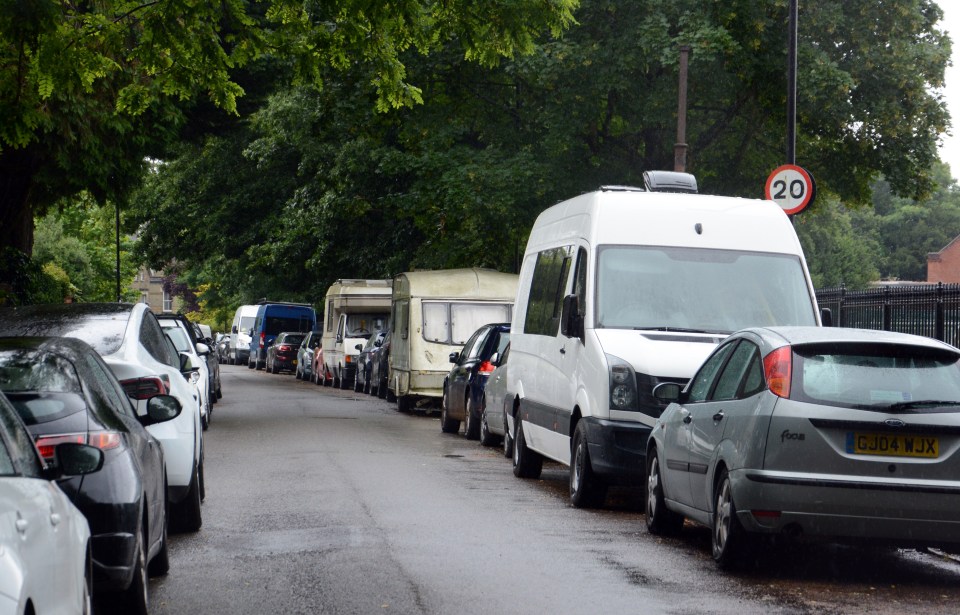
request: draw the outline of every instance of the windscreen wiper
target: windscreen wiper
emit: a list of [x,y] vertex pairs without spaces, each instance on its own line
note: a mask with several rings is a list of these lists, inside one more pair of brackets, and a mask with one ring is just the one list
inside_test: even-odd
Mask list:
[[899,411],[908,410],[921,407],[956,406],[960,405],[960,401],[956,400],[913,400],[915,401],[900,402],[889,405],[889,410],[894,411]]
[[673,332],[690,333],[713,334],[718,334],[729,335],[729,332],[725,331],[688,328],[662,326],[660,327],[634,327],[633,330],[642,331],[652,331]]

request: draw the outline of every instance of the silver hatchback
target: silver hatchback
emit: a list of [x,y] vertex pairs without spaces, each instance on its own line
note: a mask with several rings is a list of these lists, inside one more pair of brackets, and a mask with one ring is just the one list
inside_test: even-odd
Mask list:
[[713,557],[724,568],[742,562],[757,535],[784,535],[842,541],[854,539],[909,546],[960,545],[960,451],[960,349],[927,338],[887,332],[837,328],[752,328],[733,334],[711,354],[685,388],[666,382],[655,389],[656,397],[670,403],[656,423],[647,446],[647,527],[653,534],[677,533],[686,517],[711,528]]

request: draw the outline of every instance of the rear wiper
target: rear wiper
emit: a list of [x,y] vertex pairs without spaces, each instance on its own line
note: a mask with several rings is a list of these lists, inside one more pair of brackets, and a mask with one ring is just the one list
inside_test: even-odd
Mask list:
[[901,402],[889,405],[889,410],[894,411],[899,411],[912,409],[921,407],[954,406],[960,405],[960,401],[954,400],[913,400],[915,401]]

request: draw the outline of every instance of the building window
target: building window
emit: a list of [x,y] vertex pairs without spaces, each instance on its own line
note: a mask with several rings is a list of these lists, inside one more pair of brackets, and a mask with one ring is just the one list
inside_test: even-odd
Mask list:
[[147,291],[141,291],[140,296],[140,302],[149,305],[149,295]]
[[163,292],[163,312],[173,312],[173,299],[171,295],[165,290]]

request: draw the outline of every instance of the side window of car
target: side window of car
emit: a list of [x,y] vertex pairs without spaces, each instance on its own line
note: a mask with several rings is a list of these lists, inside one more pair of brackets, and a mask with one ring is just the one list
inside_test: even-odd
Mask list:
[[86,355],[86,361],[96,382],[96,387],[91,387],[91,391],[100,396],[106,404],[119,414],[133,417],[135,413],[130,403],[129,398],[118,386],[116,379],[107,372],[108,368],[103,365],[93,356]]
[[175,368],[179,368],[179,360],[175,351],[171,351],[171,347],[167,342],[158,321],[154,315],[148,312],[144,316],[141,326],[140,333],[140,342],[154,359]]
[[20,421],[16,411],[4,398],[1,403],[4,407],[0,409],[0,429],[6,437],[9,456],[14,461],[14,468],[19,467],[22,474],[28,477],[38,478],[42,476],[43,466],[36,449],[34,442],[29,433]]
[[755,345],[747,341],[742,341],[732,353],[717,381],[711,399],[718,401],[736,399],[745,375],[759,354]]
[[698,402],[705,401],[710,392],[716,376],[737,343],[738,342],[734,341],[723,345],[703,364],[691,382],[687,398],[687,402]]
[[490,329],[481,329],[476,332],[467,343],[462,353],[462,356],[468,359],[475,359],[480,355],[486,343]]

